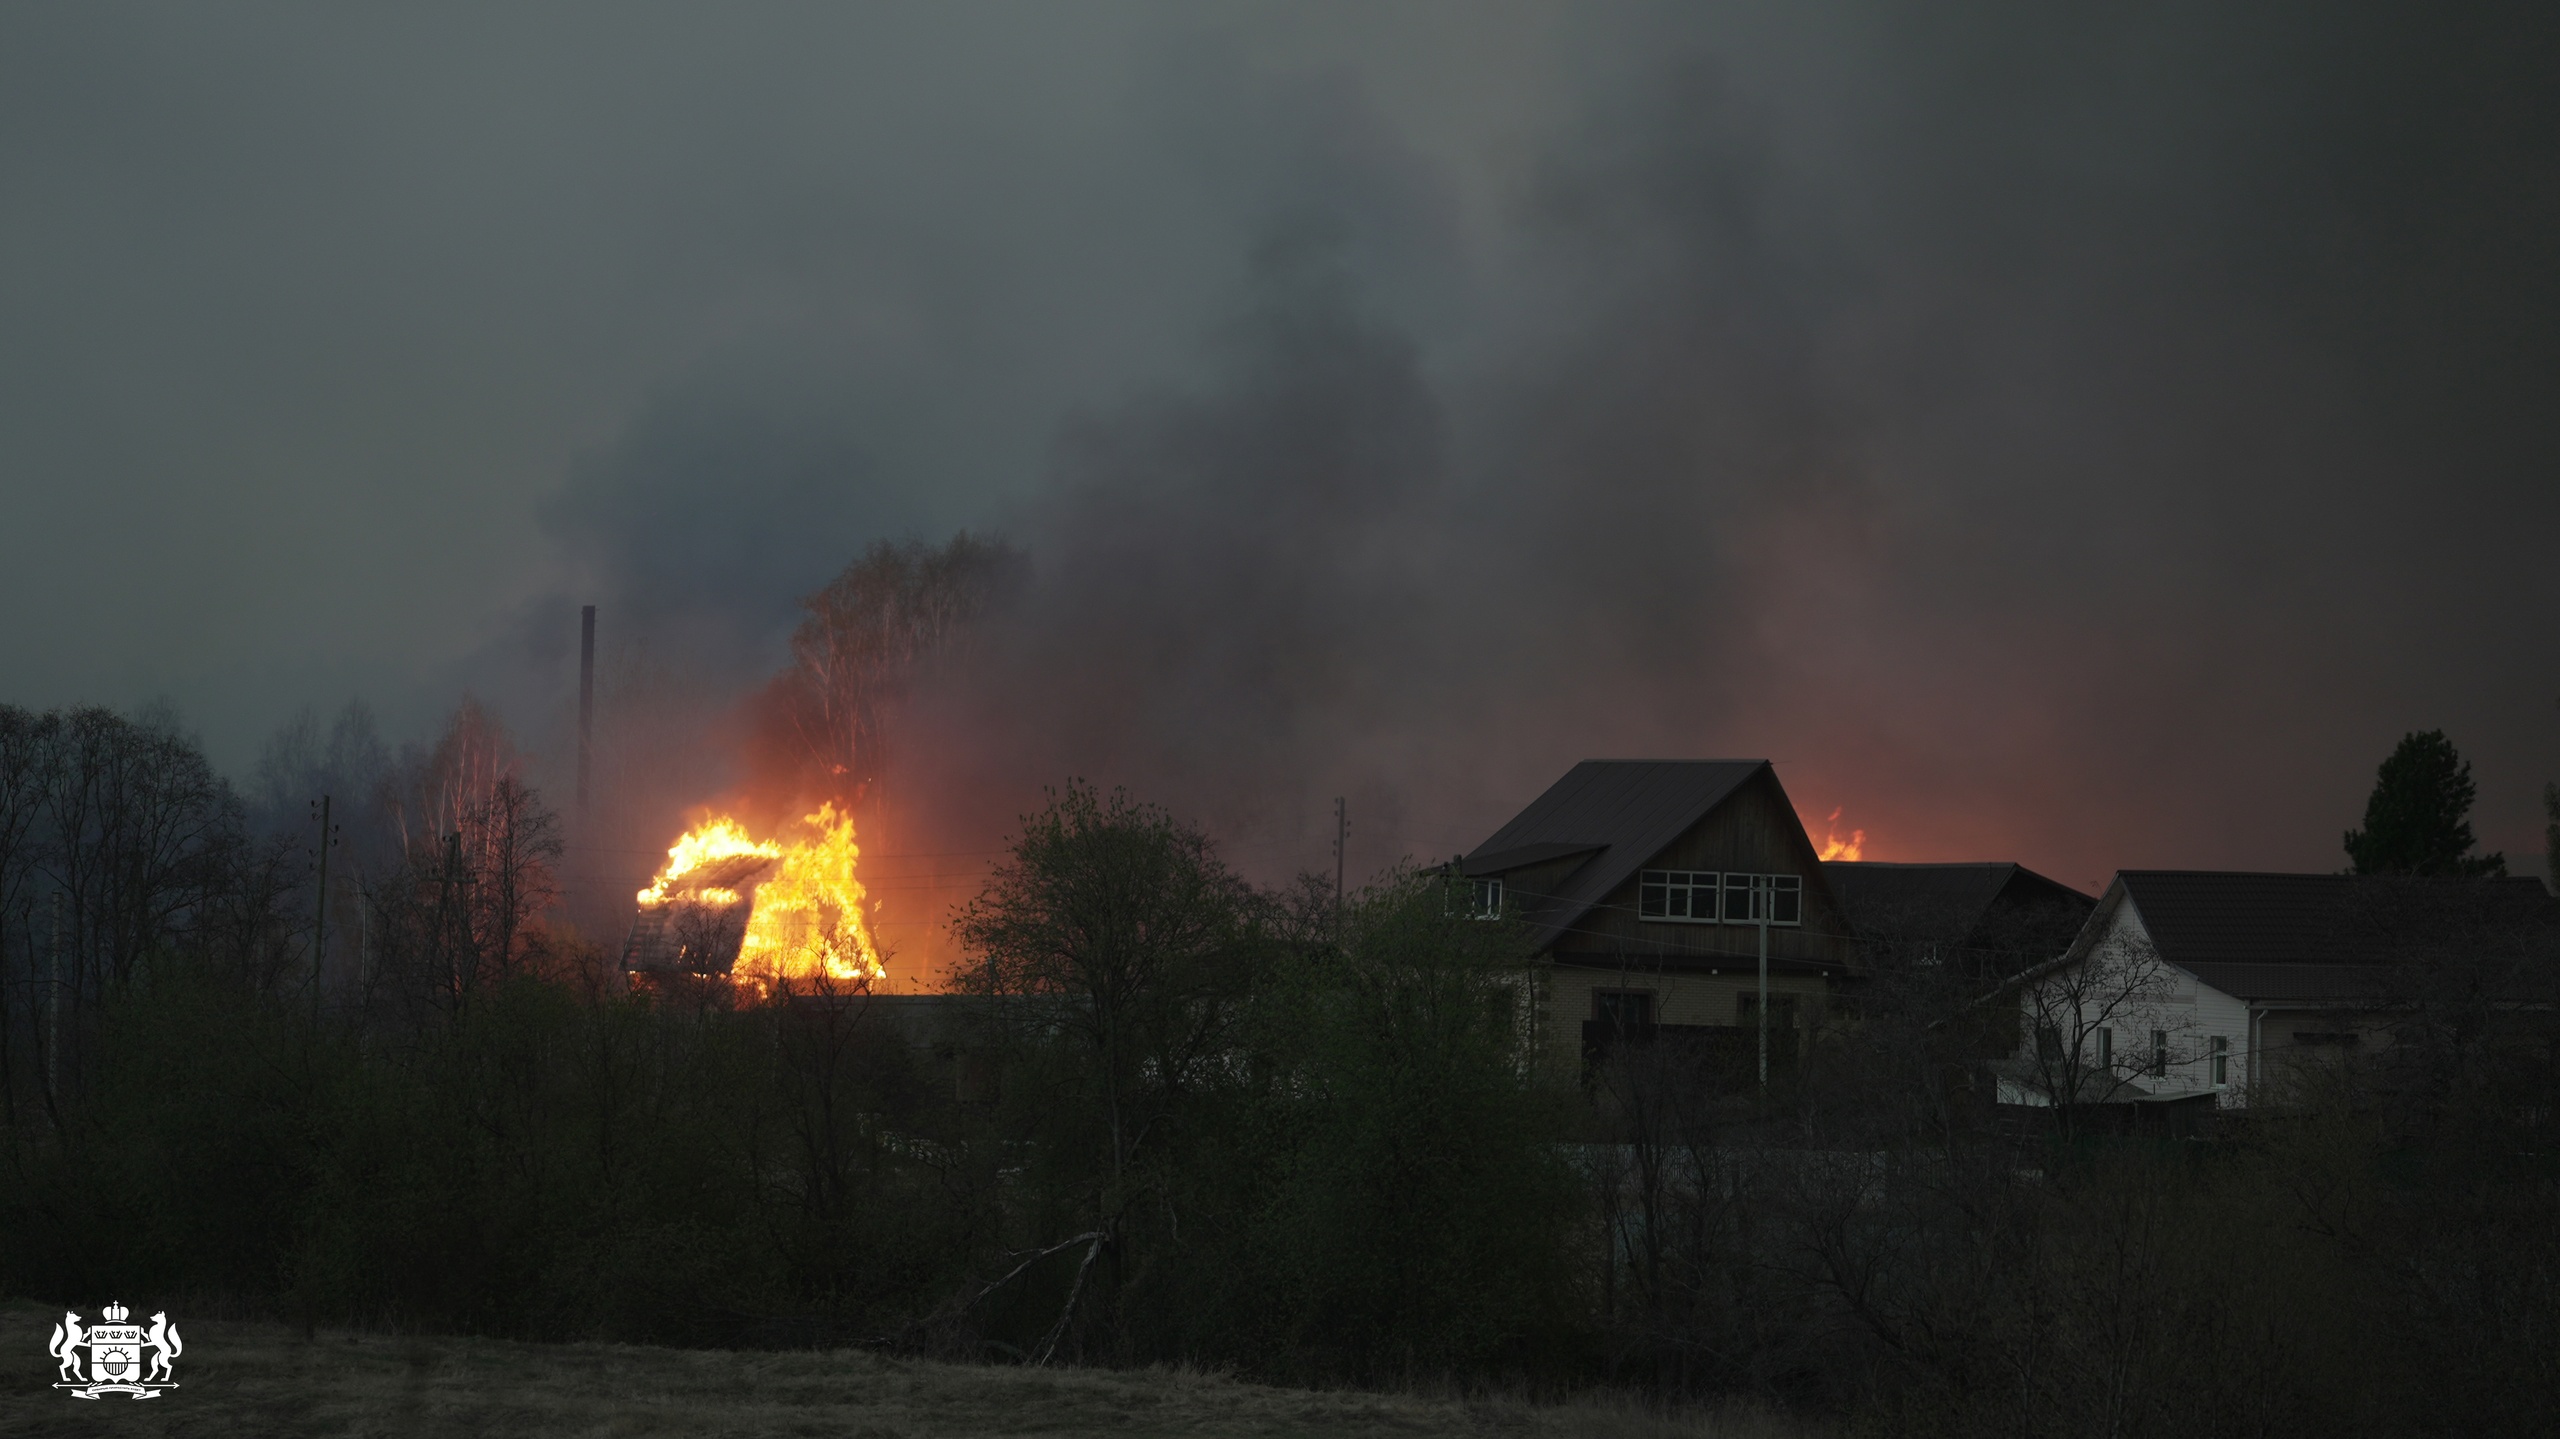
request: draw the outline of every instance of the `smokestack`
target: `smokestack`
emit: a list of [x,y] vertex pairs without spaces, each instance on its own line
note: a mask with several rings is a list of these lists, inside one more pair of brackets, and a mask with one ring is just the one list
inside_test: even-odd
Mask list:
[[579,691],[579,720],[576,798],[582,818],[588,807],[590,784],[595,644],[595,605],[585,605],[581,613],[581,661]]

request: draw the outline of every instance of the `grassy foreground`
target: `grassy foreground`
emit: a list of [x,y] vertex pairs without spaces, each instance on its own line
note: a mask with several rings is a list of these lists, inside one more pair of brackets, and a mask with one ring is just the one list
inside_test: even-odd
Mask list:
[[984,1435],[1115,1436],[1444,1435],[1607,1436],[1611,1439],[1794,1439],[1807,1431],[1774,1416],[1743,1413],[1662,1418],[1631,1406],[1563,1405],[1271,1388],[1203,1374],[971,1367],[850,1352],[725,1352],[387,1335],[325,1330],[310,1344],[284,1325],[177,1318],[186,1346],[175,1372],[182,1387],[153,1399],[78,1400],[49,1388],[58,1375],[45,1350],[57,1312],[21,1302],[0,1306],[0,1433],[15,1435],[500,1435],[515,1436],[772,1435],[907,1439]]

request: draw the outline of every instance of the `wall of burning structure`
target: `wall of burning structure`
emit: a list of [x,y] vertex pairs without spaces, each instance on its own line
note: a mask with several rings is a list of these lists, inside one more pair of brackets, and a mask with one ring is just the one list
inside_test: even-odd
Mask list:
[[746,997],[769,998],[786,991],[869,986],[886,976],[873,935],[869,899],[857,874],[859,855],[852,819],[827,803],[770,838],[757,839],[736,818],[714,816],[679,838],[652,884],[637,894],[637,909],[623,952],[624,970],[647,976],[688,975],[723,978]]

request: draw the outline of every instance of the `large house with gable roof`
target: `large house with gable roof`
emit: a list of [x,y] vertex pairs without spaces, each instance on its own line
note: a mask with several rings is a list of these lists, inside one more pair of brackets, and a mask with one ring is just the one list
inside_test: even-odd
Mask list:
[[2016,865],[1905,865],[1823,862],[1768,760],[1593,760],[1579,764],[1454,866],[1471,882],[1477,913],[1515,915],[1526,925],[1545,964],[1534,1033],[1549,1063],[1588,1063],[1614,1041],[1678,1036],[1738,1058],[1757,1047],[1762,946],[1765,938],[1773,1063],[1782,1067],[1872,961],[1988,966],[1986,946],[2003,946],[2003,976],[2062,949],[2092,901]]
[[1517,915],[1547,966],[1534,1031],[1549,1060],[1563,1066],[1588,1058],[1613,1039],[1676,1031],[1757,1034],[1760,946],[1767,939],[1771,1027],[1783,1060],[1792,1057],[1798,1028],[1815,1019],[1857,962],[1855,945],[1817,854],[1768,761],[1592,760],[1577,765],[1498,831],[1455,863],[1471,885],[1477,912]]

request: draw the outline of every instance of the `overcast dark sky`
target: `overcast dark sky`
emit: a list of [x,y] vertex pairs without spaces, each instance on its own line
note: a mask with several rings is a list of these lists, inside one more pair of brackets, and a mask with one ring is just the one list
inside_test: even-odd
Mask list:
[[1356,795],[1359,863],[1470,846],[1578,757],[1770,755],[1816,829],[1835,806],[1881,858],[2019,858],[2086,887],[2121,865],[2335,868],[2376,763],[2404,730],[2442,727],[2476,763],[2487,844],[2538,850],[2540,786],[2560,775],[2560,488],[2552,475],[2560,332],[2560,54],[2547,8],[2292,6],[1437,5],[10,7],[0,11],[0,483],[7,499],[0,698],[24,704],[173,702],[233,772],[299,707],[366,696],[395,735],[422,736],[469,686],[540,743],[569,688],[578,602],[720,694],[768,671],[802,594],[876,538],[995,528],[1032,554],[1035,602],[975,675],[914,720],[910,803],[946,805],[952,843],[1068,772],[1121,781],[1208,819],[1259,867],[1320,861],[1334,794]]

